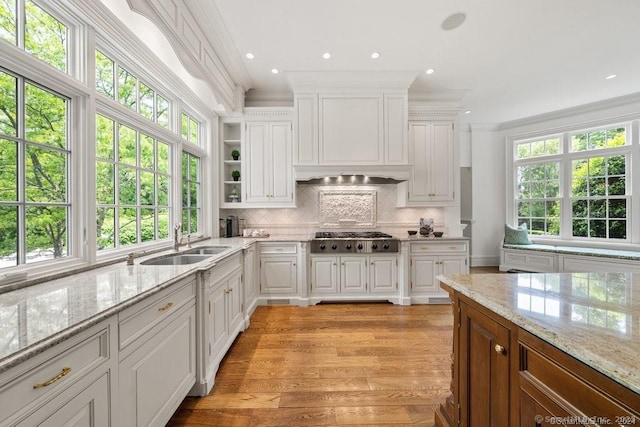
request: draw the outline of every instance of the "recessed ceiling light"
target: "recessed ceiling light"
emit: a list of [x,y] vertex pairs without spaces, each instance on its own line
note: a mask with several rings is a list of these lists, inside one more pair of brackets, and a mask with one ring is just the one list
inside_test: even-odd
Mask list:
[[616,78],[616,74],[612,74],[610,75],[609,75],[605,78],[608,80]]
[[464,114],[470,114],[471,112],[471,110],[468,110],[464,111]]
[[430,68],[426,70],[426,74],[430,75],[434,73],[436,71],[432,68]]
[[452,30],[458,27],[463,24],[466,18],[466,14],[462,12],[458,12],[451,15],[444,20],[442,24],[442,28],[447,31]]
[[253,54],[250,52],[249,52],[245,54],[246,58],[250,59],[254,59],[254,54]]
[[325,59],[327,59],[331,58],[331,54],[328,52],[324,52],[326,53],[323,53],[322,57]]
[[380,53],[378,52],[374,52],[371,54],[371,58],[374,59],[378,59],[380,57]]
[[276,68],[272,68],[271,71],[273,74],[278,74],[279,72],[280,71]]

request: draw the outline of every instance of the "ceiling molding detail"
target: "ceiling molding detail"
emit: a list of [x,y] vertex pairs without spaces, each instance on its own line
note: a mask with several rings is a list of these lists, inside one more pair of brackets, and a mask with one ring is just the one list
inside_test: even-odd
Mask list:
[[431,109],[427,109],[417,110],[410,109],[408,113],[409,118],[419,118],[435,116],[440,117],[455,117],[459,114],[459,110],[455,109],[442,109],[435,108]]
[[293,109],[284,110],[265,107],[267,108],[262,108],[246,107],[243,112],[243,116],[247,119],[294,119],[294,114]]
[[[204,13],[201,9],[200,2],[190,2],[188,7],[186,0],[127,0],[131,9],[151,20],[165,35],[169,40],[176,54],[186,68],[192,75],[205,81],[213,90],[223,108],[229,112],[242,108],[238,103],[238,91],[244,92],[242,85],[237,83],[226,65],[236,63],[230,59],[237,55],[227,55],[229,42],[226,48],[222,48],[225,40],[229,40],[229,36],[217,38],[216,42],[220,42],[220,46],[215,46],[206,34],[213,34],[219,35],[220,31],[213,33],[212,29],[219,29],[226,34],[226,30],[217,12],[213,6]],[[202,24],[207,24],[207,32],[202,29]],[[194,8],[198,14],[194,15],[190,7]],[[249,80],[245,77],[244,84],[250,84]],[[221,50],[226,53],[220,55]]]

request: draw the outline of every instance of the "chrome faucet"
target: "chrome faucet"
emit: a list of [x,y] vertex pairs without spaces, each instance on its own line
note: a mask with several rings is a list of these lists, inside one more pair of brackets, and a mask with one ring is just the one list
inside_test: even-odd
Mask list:
[[180,235],[180,238],[178,238],[179,233],[181,229],[181,225],[180,223],[176,223],[174,227],[174,243],[173,248],[175,251],[179,251],[179,249],[182,243],[183,235]]

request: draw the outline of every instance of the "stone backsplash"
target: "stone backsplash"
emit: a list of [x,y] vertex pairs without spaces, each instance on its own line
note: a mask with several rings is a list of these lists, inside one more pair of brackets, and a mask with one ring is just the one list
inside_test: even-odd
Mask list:
[[[273,234],[303,234],[326,229],[345,229],[374,230],[404,237],[408,229],[418,230],[419,218],[433,218],[436,230],[446,231],[446,227],[443,208],[432,208],[396,207],[397,195],[397,184],[387,184],[347,186],[341,185],[332,186],[305,184],[296,184],[296,208],[221,209],[220,214],[221,219],[232,214],[244,219],[246,228],[264,229]],[[333,213],[328,212],[329,208]]]

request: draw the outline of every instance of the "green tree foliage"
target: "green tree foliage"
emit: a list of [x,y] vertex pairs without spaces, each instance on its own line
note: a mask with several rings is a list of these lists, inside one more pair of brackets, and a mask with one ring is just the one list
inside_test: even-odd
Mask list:
[[[68,218],[67,170],[68,162],[68,101],[60,96],[11,74],[0,71],[0,256],[16,254],[19,245],[25,245],[26,252],[45,251],[56,257],[66,255]],[[17,26],[17,3],[13,0],[0,0],[0,38],[17,45],[19,40],[24,40],[22,49],[62,72],[67,70],[67,27],[30,0],[24,2],[24,20]],[[18,170],[24,170],[24,187],[18,181]],[[17,154],[24,151],[24,159]]]

